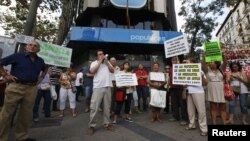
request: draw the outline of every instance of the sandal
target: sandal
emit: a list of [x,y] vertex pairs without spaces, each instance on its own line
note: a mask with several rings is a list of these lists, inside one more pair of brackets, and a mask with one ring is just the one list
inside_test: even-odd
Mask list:
[[113,126],[109,124],[110,125],[108,125],[104,127],[105,129],[110,131],[114,131],[114,127]]

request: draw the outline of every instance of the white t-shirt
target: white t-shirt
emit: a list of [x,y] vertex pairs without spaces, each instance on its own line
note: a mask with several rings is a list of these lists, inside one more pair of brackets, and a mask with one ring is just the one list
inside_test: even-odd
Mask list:
[[77,78],[76,76],[75,84],[76,86],[80,86],[84,84],[80,83],[80,79],[82,79],[83,82],[83,74],[84,73],[80,72],[78,73],[77,74]]
[[189,85],[188,87],[187,85],[188,92],[189,94],[196,93],[204,93],[204,88],[201,86]]
[[[203,86],[187,85],[189,86],[187,86],[188,92],[189,94],[196,93],[205,93]],[[202,75],[205,73],[202,71],[201,74]],[[204,75],[204,77],[205,77],[205,76]],[[202,79],[202,78],[201,77],[201,79]]]
[[[112,79],[110,75],[110,72],[108,68],[107,64],[104,64],[102,63],[95,74],[93,80],[93,88],[97,88],[112,87]],[[90,70],[97,65],[98,65],[98,61],[97,60],[93,62],[92,62],[90,66]]]
[[114,69],[114,73],[110,73],[112,78],[112,81],[115,81],[115,74],[117,74],[120,70],[120,69],[117,65]]

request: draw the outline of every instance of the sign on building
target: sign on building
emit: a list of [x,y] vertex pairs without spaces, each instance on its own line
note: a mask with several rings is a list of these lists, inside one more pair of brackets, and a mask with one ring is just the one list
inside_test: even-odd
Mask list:
[[128,4],[129,9],[130,8],[139,9],[145,6],[147,2],[147,0],[110,0],[111,3],[115,6],[121,8],[126,8]]

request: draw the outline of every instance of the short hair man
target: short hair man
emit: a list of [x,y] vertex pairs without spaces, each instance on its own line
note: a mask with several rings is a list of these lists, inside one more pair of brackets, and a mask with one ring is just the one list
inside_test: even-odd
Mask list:
[[96,54],[97,56],[97,60],[91,63],[90,67],[90,71],[93,75],[94,73],[93,86],[93,93],[91,98],[90,111],[89,133],[91,136],[94,132],[94,129],[96,125],[95,120],[95,118],[98,112],[98,110],[103,99],[103,104],[104,113],[103,111],[104,121],[104,127],[108,130],[113,130],[113,128],[110,123],[111,123],[110,118],[111,95],[112,79],[110,73],[110,72],[114,72],[114,68],[110,62],[108,60],[106,55],[105,57],[103,50],[97,50]]
[[[40,50],[39,42],[33,41],[25,47],[26,53],[16,53],[1,59],[0,64],[0,72],[4,78],[10,83],[7,87],[5,93],[5,102],[2,111],[0,115],[0,141],[7,141],[9,134],[9,129],[11,125],[11,120],[14,113],[18,104],[20,104],[20,108],[15,130],[15,137],[17,141],[35,141],[35,139],[28,138],[28,134],[29,122],[31,121],[32,113],[32,107],[33,107],[37,90],[37,86],[43,78],[47,72],[47,70],[43,59],[37,56],[37,54]],[[3,67],[7,65],[12,65],[10,74],[5,71]],[[42,70],[42,73],[39,77],[39,75]]]

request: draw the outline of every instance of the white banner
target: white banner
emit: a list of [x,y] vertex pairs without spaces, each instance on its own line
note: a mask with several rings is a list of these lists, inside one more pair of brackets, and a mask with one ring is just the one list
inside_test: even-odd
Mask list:
[[201,64],[199,63],[194,63],[192,64],[173,64],[173,84],[186,85],[195,85],[202,86],[201,73]]
[[165,108],[166,106],[166,91],[159,90],[155,89],[150,89],[150,103],[148,103],[152,106],[161,108]]
[[126,74],[127,73],[123,73],[121,74],[115,74],[116,84],[117,87],[128,86],[134,86],[138,85],[137,78],[135,74],[134,73],[130,73]]
[[149,77],[151,81],[166,82],[168,79],[166,74],[161,72],[150,72],[149,75]]
[[31,36],[23,35],[16,34],[15,39],[17,42],[28,44],[35,40],[35,38]]
[[174,38],[173,38],[169,40],[164,41],[165,57],[168,58],[175,56],[177,56],[183,54],[189,53],[189,50],[187,38],[185,34],[182,35]]
[[38,41],[40,45],[41,50],[40,51],[37,55],[44,59],[45,63],[51,65],[59,66],[64,67],[70,67],[72,53],[72,49],[48,43],[40,41]]

